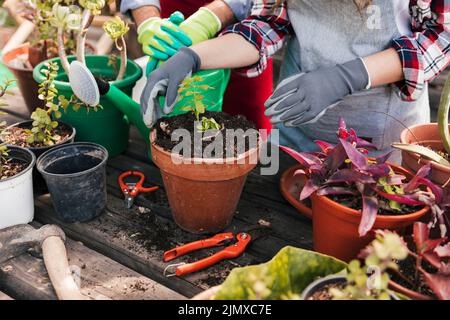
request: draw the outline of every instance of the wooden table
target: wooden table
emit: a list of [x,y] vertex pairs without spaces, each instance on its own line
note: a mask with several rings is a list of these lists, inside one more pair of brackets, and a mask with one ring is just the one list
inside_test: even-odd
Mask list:
[[[129,146],[125,153],[109,160],[107,168],[108,202],[104,215],[90,222],[68,224],[61,221],[55,215],[49,195],[42,195],[35,199],[36,212],[34,226],[50,223],[61,226],[68,237],[67,245],[70,262],[76,274],[81,276],[82,293],[94,298],[125,299],[174,299],[189,298],[202,291],[223,282],[233,268],[268,261],[283,247],[289,245],[308,249],[312,248],[312,235],[311,222],[302,216],[283,199],[278,189],[279,176],[284,170],[295,163],[289,158],[281,153],[280,170],[277,176],[261,176],[257,169],[250,173],[233,220],[227,231],[238,232],[245,227],[262,223],[269,224],[272,230],[271,235],[259,239],[249,245],[245,253],[237,259],[224,261],[206,270],[182,277],[163,277],[163,270],[167,264],[162,261],[163,251],[185,243],[202,238],[183,231],[173,222],[159,171],[147,158],[147,147],[135,128],[131,128]],[[55,294],[47,276],[42,260],[27,254],[9,261],[0,266],[0,299],[7,297],[2,292],[14,299],[55,299]],[[147,185],[159,185],[160,189],[154,193],[140,195],[131,209],[126,209],[117,181],[119,173],[128,170],[138,170],[144,172]],[[21,96],[14,95],[7,98],[11,106],[8,111],[10,115],[1,117],[11,123],[28,117]],[[179,261],[192,261],[213,253],[221,248],[199,251],[183,258]]]

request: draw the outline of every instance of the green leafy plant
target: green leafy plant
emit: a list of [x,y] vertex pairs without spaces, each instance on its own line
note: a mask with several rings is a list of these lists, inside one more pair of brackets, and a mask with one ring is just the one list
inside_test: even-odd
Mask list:
[[236,300],[257,300],[266,299],[270,300],[281,299],[299,299],[302,292],[309,284],[319,278],[338,273],[346,269],[347,264],[332,257],[311,251],[292,247],[285,247],[279,251],[273,259],[266,263],[233,269],[215,296],[215,299]]
[[205,132],[209,130],[220,130],[221,126],[214,118],[200,117],[206,111],[205,98],[201,91],[202,90],[206,90],[213,89],[212,87],[206,84],[197,84],[203,80],[202,76],[194,76],[186,78],[179,87],[178,92],[179,96],[177,102],[179,101],[186,100],[185,105],[180,109],[183,111],[188,111],[192,112],[195,116],[197,122],[201,123],[197,125],[197,129],[202,132]]
[[[390,293],[388,287],[390,278],[387,270],[398,270],[397,261],[406,259],[408,255],[408,250],[406,245],[400,236],[394,232],[378,230],[375,240],[365,250],[365,262],[362,266],[359,260],[354,260],[349,263],[347,275],[347,284],[343,289],[331,288],[330,293],[334,299],[343,300],[390,300]],[[377,272],[371,276],[367,274],[367,270]]]
[[85,49],[86,35],[89,28],[92,23],[94,16],[99,15],[101,11],[106,4],[106,0],[80,0],[79,2],[80,6],[84,8],[81,18],[81,22],[80,27],[77,38],[77,48],[76,52],[77,60],[84,64],[85,64]]
[[115,42],[115,45],[121,56],[121,61],[119,71],[117,75],[116,80],[123,79],[126,69],[127,63],[127,52],[126,43],[124,39],[124,35],[130,30],[128,26],[120,17],[116,16],[110,19],[103,24],[103,28],[108,36]]
[[75,96],[74,96],[69,100],[62,95],[58,95],[58,91],[54,83],[59,68],[57,63],[48,61],[41,71],[45,76],[45,80],[39,85],[38,98],[43,101],[43,107],[38,107],[31,115],[31,119],[33,120],[32,129],[28,129],[25,131],[29,136],[26,141],[30,144],[39,143],[50,146],[55,144],[61,137],[53,131],[58,127],[58,122],[52,119],[52,115],[58,120],[61,116],[61,109],[65,109],[72,103],[76,109],[80,105]]
[[51,25],[57,29],[57,39],[58,53],[60,57],[62,66],[68,75],[69,71],[69,63],[68,61],[65,47],[67,43],[64,38],[66,31],[80,30],[81,20],[81,8],[75,5],[66,6],[55,3],[52,8],[52,14],[50,20]]
[[[56,4],[70,6],[76,1],[74,0],[30,0],[23,11],[25,17],[32,20],[36,27],[36,31],[31,42],[31,47],[37,47],[42,50],[45,59],[49,58],[52,54],[49,57],[49,52],[55,51],[58,37],[58,29],[54,24],[54,15],[53,6]],[[65,42],[66,50],[71,52],[73,48],[70,41]],[[73,33],[69,36],[73,37]]]

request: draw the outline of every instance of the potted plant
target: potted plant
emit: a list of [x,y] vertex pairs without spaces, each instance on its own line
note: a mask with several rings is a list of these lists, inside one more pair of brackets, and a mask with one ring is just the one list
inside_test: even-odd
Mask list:
[[[448,229],[443,236],[431,236],[433,223],[416,222],[414,225],[412,235],[408,235],[403,242],[403,246],[407,253],[407,257],[397,262],[398,267],[391,269],[391,279],[389,284],[392,289],[412,299],[423,300],[437,299],[444,300],[450,300],[450,246]],[[362,256],[367,255],[367,250],[362,252]]]
[[302,300],[399,300],[399,297],[389,289],[390,276],[387,270],[398,270],[397,261],[406,259],[408,252],[401,238],[395,232],[385,231],[377,231],[377,235],[370,245],[364,250],[364,254],[359,256],[364,263],[357,259],[353,260],[349,263],[345,274],[328,276],[317,280],[313,282],[302,292]]
[[[129,28],[118,16],[104,23],[104,28],[108,35],[116,42],[117,48],[120,52],[120,58],[113,55],[109,56],[85,55],[85,39],[90,26],[95,15],[98,15],[105,4],[105,0],[87,0],[78,2],[83,8],[79,22],[80,26],[77,31],[76,42],[76,56],[67,56],[60,37],[58,42],[59,57],[50,60],[60,67],[55,80],[55,88],[68,99],[74,94],[68,81],[68,71],[69,63],[76,59],[86,65],[95,76],[109,82],[130,96],[135,83],[141,78],[142,72],[140,68],[134,61],[126,59],[127,55],[125,43],[123,37]],[[62,115],[61,120],[72,125],[77,131],[77,141],[85,141],[97,143],[105,147],[112,157],[123,152],[128,145],[129,123],[127,117],[106,98],[101,98],[99,107],[94,107],[94,112],[89,108],[80,107],[80,104],[70,104]],[[54,11],[60,13],[59,18],[54,21],[60,31],[68,28],[72,21],[76,21],[75,16],[70,16],[79,11],[74,7],[60,6]],[[34,68],[34,79],[41,84],[46,78],[41,72],[45,62],[43,62]]]
[[268,262],[257,265],[235,268],[231,272],[224,282],[219,287],[214,287],[194,297],[194,299],[239,300],[273,300],[300,299],[302,293],[308,285],[318,279],[332,275],[340,274],[344,274],[347,264],[335,258],[315,252],[288,246],[282,249]]
[[[31,222],[34,216],[34,204],[32,180],[32,170],[34,166],[36,158],[32,152],[26,149],[19,147],[11,146],[1,143],[0,146],[0,205],[1,209],[0,216],[0,229],[19,224],[23,224]],[[7,81],[2,85],[0,85],[0,98],[5,94],[8,87],[12,82]],[[6,124],[5,122],[0,122],[0,134]],[[0,101],[1,107],[6,105]]]
[[[31,113],[37,106],[39,102],[37,98],[38,85],[33,78],[33,67],[45,60],[57,56],[57,30],[52,24],[53,10],[53,4],[57,1],[39,0],[35,0],[26,2],[26,6],[23,10],[25,18],[32,20],[35,26],[35,31],[30,42],[4,53],[2,58],[4,63],[11,71],[17,80],[19,88],[25,100],[28,109]],[[64,44],[67,52],[73,52],[74,48],[73,44],[74,32],[69,29],[64,30],[65,40]],[[75,0],[63,0],[59,2],[69,5],[73,4]]]
[[400,143],[393,144],[394,147],[402,150],[402,165],[413,172],[417,172],[422,165],[426,164],[430,164],[432,168],[431,180],[442,186],[449,188],[450,176],[450,139],[448,119],[450,106],[450,76],[446,81],[441,97],[438,112],[438,123],[420,124],[408,128],[403,131],[400,138]]
[[[347,130],[345,123],[341,118],[338,134],[339,143],[334,146],[322,141],[316,143],[323,149],[319,154],[301,153],[286,147],[280,147],[298,161],[303,167],[294,174],[306,175],[307,181],[300,195],[300,201],[310,197],[312,204],[314,247],[316,251],[337,257],[345,261],[349,261],[356,257],[359,251],[373,239],[372,229],[378,229],[399,230],[411,225],[427,213],[430,206],[434,208],[436,203],[442,195],[440,189],[427,179],[430,170],[428,166],[415,177],[403,168],[386,161],[391,153],[373,159],[368,156],[368,148],[374,148],[371,144],[359,138],[352,129]],[[424,184],[428,189],[420,189]],[[432,210],[433,214],[437,214],[437,210]]]
[[[185,80],[180,88],[180,100],[185,100],[185,105],[181,109],[190,112],[170,117],[162,118],[153,126],[151,133],[151,152],[152,160],[160,169],[171,209],[175,220],[181,228],[194,233],[213,233],[221,230],[229,224],[233,216],[243,188],[247,175],[257,165],[260,139],[254,125],[242,116],[231,116],[222,112],[216,112],[206,111],[204,96],[199,90],[209,90],[203,85],[198,85],[202,82],[198,75]],[[228,133],[236,133],[237,138],[243,138],[242,143],[236,147],[234,141],[235,136]],[[184,134],[182,144],[172,140],[180,133]],[[250,129],[251,133],[246,140],[246,132]],[[181,144],[187,148],[178,149]]]
[[[39,84],[38,97],[42,106],[37,108],[31,115],[31,120],[23,121],[12,125],[6,128],[0,136],[0,140],[8,144],[23,147],[31,150],[37,158],[44,152],[58,145],[63,144],[70,143],[74,141],[76,130],[68,124],[61,122],[52,119],[52,115],[57,119],[61,117],[62,109],[66,108],[71,103],[77,103],[75,96],[70,100],[59,94],[54,82],[59,67],[55,63],[47,62],[43,71],[45,75],[45,81]],[[34,177],[35,179],[34,183],[36,192],[42,192],[46,190],[45,184],[39,174],[35,171]]]

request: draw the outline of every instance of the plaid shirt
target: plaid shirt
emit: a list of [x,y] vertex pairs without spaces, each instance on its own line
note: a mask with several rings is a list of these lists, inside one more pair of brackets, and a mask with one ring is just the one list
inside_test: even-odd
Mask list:
[[[413,101],[419,98],[426,87],[426,82],[430,81],[444,69],[450,62],[450,0],[410,0],[410,7],[412,36],[404,36],[392,40],[392,45],[399,54],[403,68],[404,80],[395,84],[403,100]],[[244,37],[260,51],[260,60],[256,65],[238,70],[238,72],[248,77],[258,76],[265,68],[267,64],[267,59],[282,47],[287,35],[293,32],[288,16],[285,2],[280,6],[275,6],[276,0],[256,0],[250,17],[225,29],[221,34],[236,33]]]

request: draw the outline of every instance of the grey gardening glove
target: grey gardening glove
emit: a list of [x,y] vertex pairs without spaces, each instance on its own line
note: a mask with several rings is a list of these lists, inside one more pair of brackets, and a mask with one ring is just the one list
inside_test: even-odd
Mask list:
[[308,73],[300,73],[283,80],[278,86],[272,96],[266,101],[265,105],[267,108],[265,115],[271,117],[271,122],[275,124],[282,122],[287,126],[297,126],[315,121],[323,115],[328,108],[333,106],[340,101],[346,96],[362,90],[368,86],[369,80],[369,76],[362,60],[358,58],[349,62],[331,67],[319,69]]
[[[186,47],[181,47],[178,53],[169,59],[156,70],[149,74],[146,85],[141,96],[140,102],[144,123],[150,128],[163,114],[170,114],[173,110],[175,104],[178,98],[178,92],[179,86],[185,78],[190,76],[199,70],[201,62],[199,56],[192,50]],[[160,96],[166,97],[162,111],[159,101]]]

